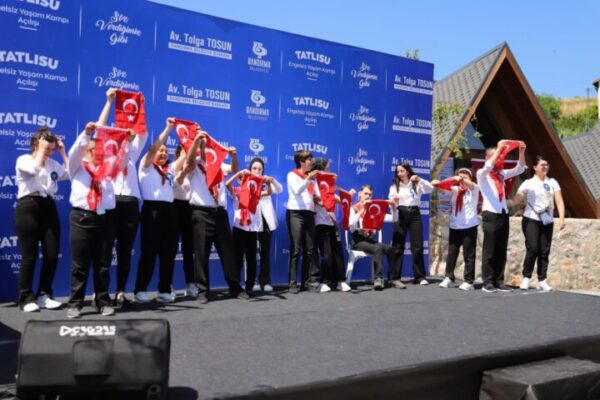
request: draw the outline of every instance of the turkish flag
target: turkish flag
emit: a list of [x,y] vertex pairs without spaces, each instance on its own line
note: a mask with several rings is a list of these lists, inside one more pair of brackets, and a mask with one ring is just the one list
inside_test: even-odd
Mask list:
[[139,135],[145,135],[147,131],[146,116],[144,107],[143,96],[141,92],[131,92],[118,89],[116,92],[115,111],[115,125],[119,128],[132,129]]
[[327,211],[331,212],[335,210],[335,186],[336,176],[335,174],[319,172],[316,176],[316,180],[319,186],[319,189],[324,206]]
[[349,226],[349,222],[350,212],[351,207],[352,195],[348,192],[342,189],[339,189],[339,194],[341,203],[342,217],[342,229],[347,230]]
[[207,185],[210,190],[222,181],[224,177],[221,166],[228,154],[228,150],[211,137],[207,135],[206,140],[205,154],[206,160],[206,175]]
[[239,201],[239,207],[241,212],[240,223],[242,226],[250,224],[251,221],[250,214],[254,214],[260,201],[263,181],[263,177],[257,175],[252,174],[244,176],[244,177],[238,193]]
[[365,204],[365,212],[363,216],[363,220],[362,225],[363,229],[376,230],[381,230],[387,210],[389,206],[388,200],[371,200]]
[[194,122],[181,119],[175,119],[174,122],[175,130],[180,143],[187,154],[192,144],[196,136],[198,131],[198,125]]
[[497,170],[503,169],[504,162],[506,158],[507,155],[513,150],[519,147],[520,143],[519,141],[509,140],[507,140],[506,143],[503,148],[494,165],[494,169]]
[[106,177],[115,180],[124,163],[125,154],[129,144],[127,130],[123,129],[101,126],[97,126],[95,132],[95,138],[96,142],[94,156],[94,164],[99,167],[96,172],[98,181],[102,181]]
[[437,188],[447,190],[451,190],[452,187],[458,185],[458,180],[454,177],[450,177],[438,183],[433,185]]

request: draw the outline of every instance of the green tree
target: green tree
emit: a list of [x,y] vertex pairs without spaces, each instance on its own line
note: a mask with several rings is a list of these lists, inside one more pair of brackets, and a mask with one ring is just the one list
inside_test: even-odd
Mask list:
[[598,108],[596,104],[589,105],[573,115],[563,115],[561,108],[561,100],[549,94],[536,94],[537,97],[546,115],[561,139],[566,138],[584,133],[592,129],[598,118]]

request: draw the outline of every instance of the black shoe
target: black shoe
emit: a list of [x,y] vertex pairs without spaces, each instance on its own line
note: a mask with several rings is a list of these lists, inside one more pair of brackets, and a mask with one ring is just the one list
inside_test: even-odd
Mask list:
[[200,304],[207,304],[209,301],[208,295],[205,293],[199,293],[198,297],[197,298],[197,302]]
[[489,284],[485,284],[482,288],[482,291],[488,293],[494,293],[498,290],[496,288],[493,284],[487,283]]
[[513,290],[514,289],[510,288],[503,284],[501,284],[496,286],[497,291],[502,292],[512,292]]
[[297,294],[300,293],[300,287],[296,284],[290,284],[289,287],[289,293],[293,294]]
[[319,285],[317,284],[308,283],[310,284],[306,284],[305,290],[310,293],[317,293],[318,291]]

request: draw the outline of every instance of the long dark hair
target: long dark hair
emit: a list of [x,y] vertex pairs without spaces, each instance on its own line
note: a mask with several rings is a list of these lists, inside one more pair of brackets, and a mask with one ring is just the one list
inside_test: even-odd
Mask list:
[[[393,183],[395,186],[397,191],[399,190],[399,186],[401,182],[401,180],[397,173],[398,166],[403,168],[407,171],[409,180],[414,174],[414,172],[411,166],[408,162],[403,162],[399,164],[397,164],[394,168],[394,174]],[[413,189],[417,190],[416,189],[416,186],[413,182]]]

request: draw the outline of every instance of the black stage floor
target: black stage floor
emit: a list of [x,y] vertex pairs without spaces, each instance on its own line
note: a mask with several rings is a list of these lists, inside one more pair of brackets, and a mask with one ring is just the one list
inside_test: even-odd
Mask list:
[[[382,292],[373,292],[368,285],[360,285],[351,292],[304,293],[293,295],[283,291],[246,300],[230,299],[223,294],[204,306],[180,296],[176,303],[164,306],[154,302],[147,305],[135,305],[128,311],[117,314],[114,318],[165,318],[170,321],[172,338],[170,385],[179,394],[170,398],[224,398],[248,395],[263,397],[281,397],[294,391],[293,387],[334,386],[338,382],[408,369],[437,362],[507,352],[518,354],[536,346],[544,346],[563,341],[600,337],[600,297],[562,292],[539,293],[535,291],[487,294],[480,291],[463,292],[457,289],[442,289],[433,284],[428,286],[409,285],[407,290],[387,289]],[[16,340],[28,319],[66,319],[66,310],[24,314],[12,303],[0,304],[0,371],[0,383],[10,382],[14,373]],[[86,306],[83,318],[100,319]]]

